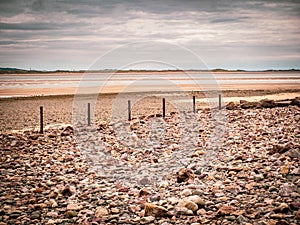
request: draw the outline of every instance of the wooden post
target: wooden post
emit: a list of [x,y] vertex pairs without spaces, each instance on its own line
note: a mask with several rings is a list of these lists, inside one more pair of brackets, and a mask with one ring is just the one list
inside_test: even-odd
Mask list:
[[165,117],[165,98],[162,99],[163,105],[163,117]]
[[219,94],[219,109],[220,111],[222,107],[221,98],[221,94]]
[[132,101],[128,100],[128,119],[130,122],[131,118],[131,102]]
[[88,117],[88,126],[92,125],[91,124],[90,110],[90,103],[88,103],[88,107],[87,111]]
[[42,135],[43,131],[43,106],[40,106],[40,132]]
[[196,113],[196,100],[194,95],[193,98],[193,112]]

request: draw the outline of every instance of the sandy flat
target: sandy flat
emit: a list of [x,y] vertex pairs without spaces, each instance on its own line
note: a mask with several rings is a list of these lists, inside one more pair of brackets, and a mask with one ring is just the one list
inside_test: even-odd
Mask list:
[[[117,85],[113,86],[107,86],[103,88],[95,88],[91,90],[97,90],[96,93],[109,93],[132,92],[159,91],[171,91],[175,90],[186,91],[197,91],[218,90],[222,91],[229,90],[254,90],[252,91],[261,90],[283,91],[292,90],[300,90],[299,84],[287,83],[283,83],[279,84],[239,84],[241,85],[233,84],[228,84],[219,86],[211,86],[207,85],[203,86],[193,85],[168,86],[155,86],[157,87],[149,86],[131,86],[129,87]],[[31,96],[54,95],[73,95],[82,91],[76,87],[67,87],[65,88],[29,88],[7,89],[0,89],[0,97],[6,97],[10,96],[14,97],[25,96]]]

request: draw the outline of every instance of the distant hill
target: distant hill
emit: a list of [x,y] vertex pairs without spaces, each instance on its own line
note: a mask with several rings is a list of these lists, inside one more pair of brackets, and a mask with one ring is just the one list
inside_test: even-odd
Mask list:
[[98,70],[91,70],[87,71],[83,70],[72,71],[68,70],[42,71],[36,70],[28,70],[16,68],[0,68],[0,74],[22,74],[43,73],[81,73],[88,72],[92,73],[101,72],[110,72],[110,73],[114,72],[118,73],[125,72],[123,73],[138,72],[180,72],[184,71],[197,72],[232,72],[230,73],[239,72],[300,72],[300,69],[279,70],[269,69],[270,70],[251,71],[236,69],[238,70],[230,70],[218,68],[210,70],[197,70],[193,69],[187,70],[138,70],[134,69],[130,70],[116,70],[112,69]]

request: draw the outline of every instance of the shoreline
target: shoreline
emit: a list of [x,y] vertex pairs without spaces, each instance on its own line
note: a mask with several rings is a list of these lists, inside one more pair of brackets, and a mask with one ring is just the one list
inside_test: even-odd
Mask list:
[[[277,89],[251,89],[229,90],[222,90],[219,92],[225,96],[223,97],[246,97],[266,95],[273,95],[283,93],[300,93],[300,88],[296,89]],[[118,95],[122,93],[123,94],[129,95],[144,94],[142,95],[149,94],[153,95],[158,94],[178,94],[186,92],[190,95],[194,95],[201,98],[205,98],[205,93],[210,93],[210,91],[204,91],[206,90],[198,91],[191,90],[189,91],[146,91],[140,92],[136,91],[130,92],[121,92],[99,93],[98,98],[101,96],[106,97],[113,97]],[[28,100],[54,99],[67,98],[73,98],[77,95],[69,93],[67,94],[58,93],[58,94],[52,93],[54,94],[42,95],[10,96],[4,97],[0,95],[0,101]],[[87,97],[96,95],[91,93],[85,94],[80,94],[80,96],[85,96]],[[215,90],[214,93],[218,93],[218,90]]]

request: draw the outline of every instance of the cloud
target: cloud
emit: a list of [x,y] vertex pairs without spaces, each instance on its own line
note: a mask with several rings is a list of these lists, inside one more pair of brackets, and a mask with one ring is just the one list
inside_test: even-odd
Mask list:
[[[71,1],[63,0],[16,0],[6,1],[2,0],[0,4],[0,33],[1,37],[0,50],[7,58],[1,57],[0,66],[18,66],[25,56],[28,62],[32,61],[45,67],[44,69],[62,66],[85,65],[85,69],[95,57],[124,44],[136,41],[159,40],[184,46],[204,56],[206,62],[214,67],[225,64],[236,66],[236,62],[241,62],[241,58],[247,55],[248,65],[254,65],[258,58],[261,64],[265,56],[266,62],[270,63],[270,58],[274,59],[274,66],[280,59],[280,55],[293,56],[284,58],[287,64],[291,65],[289,58],[299,55],[299,48],[300,4],[296,1],[266,1],[258,0],[250,1],[186,0],[146,1],[132,0],[128,1],[114,0],[75,0]],[[63,58],[67,58],[67,62],[60,61],[58,65],[55,56],[55,51]],[[158,57],[159,53],[153,51],[153,55]],[[45,55],[47,51],[54,54]],[[294,61],[295,67],[300,67]],[[41,62],[42,58],[46,62]],[[231,57],[227,57],[230,53]]]

